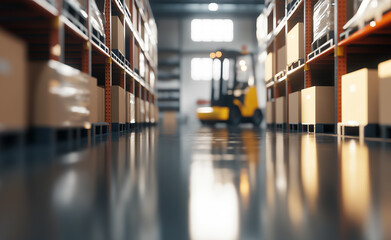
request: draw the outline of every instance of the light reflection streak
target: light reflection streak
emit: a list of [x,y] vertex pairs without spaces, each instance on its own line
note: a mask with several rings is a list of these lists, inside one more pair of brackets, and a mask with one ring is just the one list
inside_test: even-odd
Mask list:
[[318,167],[317,148],[316,139],[314,136],[306,135],[302,137],[302,144],[301,153],[302,157],[301,168],[302,183],[303,185],[304,191],[309,202],[310,208],[313,211],[315,211],[316,204],[318,196],[319,180],[318,171]]
[[369,162],[369,154],[367,146],[358,144],[355,140],[350,140],[349,142],[345,142],[342,146],[341,173],[342,196],[343,210],[347,217],[353,222],[359,224],[363,224],[366,220],[369,214],[370,196],[370,185]]

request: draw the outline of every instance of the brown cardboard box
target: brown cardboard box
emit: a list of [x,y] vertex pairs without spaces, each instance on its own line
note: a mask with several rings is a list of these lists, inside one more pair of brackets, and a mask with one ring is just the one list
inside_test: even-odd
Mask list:
[[379,123],[379,113],[378,109],[379,97],[379,86],[378,73],[376,69],[370,70],[366,68],[359,70],[342,76],[342,123],[347,124],[362,124],[364,125],[372,123]]
[[271,124],[276,122],[275,119],[275,102],[273,101],[268,101],[266,105],[266,122],[267,124]]
[[301,91],[299,91],[289,94],[289,123],[292,124],[300,124],[301,122]]
[[269,52],[267,56],[265,62],[265,80],[266,82],[269,81],[273,79],[275,74],[274,67],[274,54],[273,52]]
[[112,30],[112,49],[118,49],[124,56],[125,54],[125,44],[124,27],[120,19],[116,16],[112,16],[112,20],[111,24]]
[[113,123],[125,123],[126,119],[125,98],[125,90],[119,86],[112,86],[112,90],[111,94],[112,100],[112,118],[111,118]]
[[131,0],[124,0],[125,7],[126,5],[130,11],[132,8],[130,7],[133,7],[129,4],[131,4]]
[[131,110],[130,117],[130,123],[135,123],[136,121],[136,110],[135,101],[135,97],[133,93],[130,93],[130,112]]
[[10,34],[0,29],[0,106],[0,132],[4,130],[10,130],[23,129],[27,127],[27,88],[26,84],[27,72],[26,61],[27,57],[26,48],[24,42]]
[[379,88],[379,123],[382,125],[386,125],[391,126],[391,109],[390,105],[391,101],[391,60],[382,63],[378,66]]
[[155,109],[155,105],[152,103],[150,103],[150,121],[152,124],[155,123],[155,111],[156,113]]
[[89,109],[90,111],[90,121],[91,123],[95,123],[98,122],[98,94],[97,79],[93,77],[89,77],[89,81],[90,97]]
[[146,123],[150,123],[150,105],[148,101],[144,101],[145,103],[145,119]]
[[140,65],[139,56],[140,58],[139,48],[137,44],[135,44],[134,47],[134,67],[137,73],[138,72],[139,74],[140,69]]
[[140,97],[140,121],[141,123],[145,123],[145,106],[144,99],[143,101]]
[[300,59],[304,59],[305,54],[304,45],[305,45],[304,38],[304,24],[300,22],[299,22],[288,32],[287,39],[287,64],[290,64]]
[[286,70],[287,66],[287,49],[285,44],[284,46],[278,49],[277,54],[277,72],[275,73],[278,73],[284,70]]
[[140,105],[141,107],[140,99],[139,97],[135,97],[136,101],[135,99],[135,106],[136,112],[135,112],[136,114],[135,119],[136,123],[141,123],[141,116]]
[[30,104],[32,125],[40,127],[85,127],[89,126],[90,116],[89,105],[90,107],[90,76],[62,63],[53,60],[42,62],[30,62],[29,69],[31,95]]
[[278,124],[282,124],[287,122],[286,111],[286,97],[280,97],[276,99],[276,104],[275,102],[276,108],[275,110],[276,114],[276,123]]
[[131,109],[130,96],[130,92],[126,92],[126,122],[129,123],[131,122]]
[[98,122],[102,123],[105,122],[105,90],[103,87],[97,86],[97,106],[98,118]]
[[315,86],[308,88],[302,90],[301,98],[302,110],[302,124],[334,124],[334,87],[322,86]]

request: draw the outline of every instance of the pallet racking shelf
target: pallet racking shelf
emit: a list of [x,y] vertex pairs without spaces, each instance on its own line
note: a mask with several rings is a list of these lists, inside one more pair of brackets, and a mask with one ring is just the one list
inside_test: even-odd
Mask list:
[[[86,0],[86,5],[80,16],[72,11],[67,11],[67,0],[5,0],[1,2],[0,16],[0,27],[24,40],[27,44],[29,60],[56,60],[96,77],[99,85],[105,88],[105,121],[111,125],[111,86],[116,83],[134,93],[134,89],[137,84],[141,94],[149,104],[155,104],[156,95],[155,83],[151,84],[150,79],[150,73],[154,79],[157,75],[157,38],[156,25],[148,0],[141,2],[137,0],[129,0],[131,6],[127,6],[124,0],[96,0],[99,9],[105,17],[104,26],[105,38],[91,25],[90,8],[90,0]],[[113,15],[119,16],[125,28],[126,55],[122,60],[111,48],[111,19]],[[143,55],[147,76],[141,76],[135,67],[135,44],[137,44],[140,50],[139,54]],[[125,86],[129,83],[130,87]]]
[[[345,0],[335,1],[334,9],[334,31],[330,33],[325,43],[317,43],[316,49],[312,49],[313,37],[313,9],[318,0],[302,0],[284,1],[278,1],[274,0],[264,9],[263,14],[267,20],[267,39],[259,43],[261,52],[274,53],[273,70],[276,74],[273,80],[265,82],[267,93],[267,101],[272,101],[281,96],[286,96],[286,106],[289,107],[289,94],[314,86],[334,86],[335,102],[334,107],[335,111],[335,134],[338,124],[342,119],[341,103],[342,99],[341,91],[342,87],[341,80],[344,74],[366,67],[375,69],[379,63],[391,58],[391,9],[383,13],[382,17],[377,17],[359,29],[343,29],[344,26],[353,15],[352,2]],[[304,26],[304,61],[287,66],[286,76],[281,77],[276,68],[278,61],[277,51],[287,40],[287,33],[300,21]],[[286,124],[289,125],[289,117]],[[281,89],[285,88],[285,92]]]

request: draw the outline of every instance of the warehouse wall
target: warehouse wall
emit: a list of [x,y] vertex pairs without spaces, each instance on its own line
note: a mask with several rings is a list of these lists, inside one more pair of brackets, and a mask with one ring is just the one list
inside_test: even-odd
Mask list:
[[[197,122],[196,115],[196,101],[199,99],[210,99],[210,81],[195,81],[191,79],[191,59],[195,57],[209,57],[210,52],[223,48],[240,50],[242,45],[246,45],[248,50],[253,52],[257,50],[256,31],[256,23],[254,18],[232,18],[234,25],[234,41],[229,43],[199,42],[193,42],[191,39],[191,22],[193,18],[178,19],[170,18],[158,20],[159,42],[159,48],[178,48],[182,51],[181,68],[181,116],[190,123]],[[259,78],[263,76],[263,67],[257,69],[257,78],[260,94],[259,102],[263,107],[264,97],[264,86],[263,79]]]

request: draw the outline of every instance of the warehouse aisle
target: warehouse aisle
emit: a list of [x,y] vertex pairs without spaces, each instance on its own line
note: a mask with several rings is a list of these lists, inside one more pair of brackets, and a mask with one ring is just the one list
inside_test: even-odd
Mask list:
[[369,142],[362,144],[352,139],[337,141],[336,137],[328,135],[317,135],[272,133],[250,128],[234,129],[183,128],[168,130],[152,128],[119,136],[113,136],[111,141],[96,139],[91,142],[81,142],[50,148],[34,148],[1,154],[0,181],[0,239],[196,239],[339,239],[391,239],[391,189],[389,185],[391,174],[391,143]]

